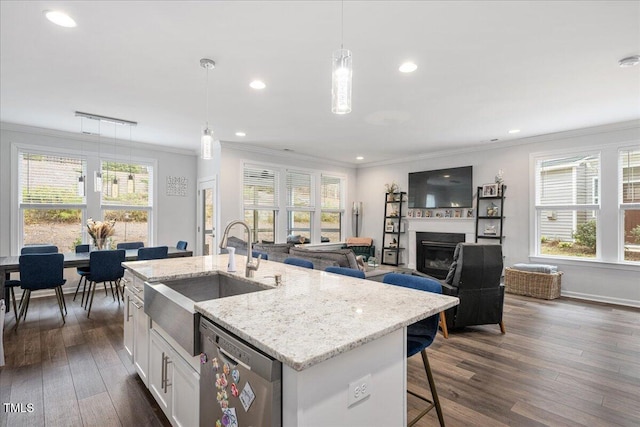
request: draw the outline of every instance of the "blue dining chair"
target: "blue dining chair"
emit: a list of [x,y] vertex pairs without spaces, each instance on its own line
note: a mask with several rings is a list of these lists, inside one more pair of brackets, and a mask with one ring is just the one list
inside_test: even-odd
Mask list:
[[[19,305],[16,305],[15,288],[20,287],[20,280],[10,279],[9,272],[5,276],[5,301],[7,301],[7,310],[9,310],[9,300],[11,300],[13,304],[14,315],[15,315],[17,320],[18,313],[18,309],[22,307],[22,303],[24,296],[22,297]],[[26,254],[49,253],[58,253],[58,247],[54,245],[44,244],[35,244],[26,246],[21,249],[21,255]]]
[[302,267],[310,269],[314,269],[314,264],[310,261],[304,259],[292,257],[289,257],[284,260],[285,264]]
[[[407,359],[419,352],[421,353],[433,400],[427,398],[414,392],[407,390],[412,395],[428,403],[430,405],[407,424],[412,426],[427,413],[435,407],[440,425],[444,427],[444,420],[433,377],[427,355],[426,350],[434,340],[438,332],[439,314],[434,315],[410,325],[407,328]],[[437,280],[408,274],[390,273],[384,276],[383,283],[439,294],[442,294],[442,286]]]
[[155,247],[144,247],[138,249],[138,253],[137,260],[145,260],[162,259],[167,258],[168,250],[168,246],[159,246]]
[[358,278],[365,279],[365,274],[363,271],[351,268],[334,266],[330,266],[325,268],[326,272],[349,276]]
[[[80,277],[76,290],[74,294],[73,301],[75,301],[77,294],[82,283],[84,278],[84,283],[82,295],[81,305],[83,305],[85,296],[86,282],[87,277],[90,272],[90,267],[77,267],[77,273]],[[90,250],[90,244],[80,244],[75,247],[75,253],[88,253]]]
[[[125,249],[119,249],[115,250],[109,250],[95,251],[90,253],[90,273],[88,277],[89,285],[85,306],[88,304],[88,310],[87,317],[89,317],[91,310],[97,283],[110,283],[112,294],[115,301],[114,288],[115,283],[115,292],[118,293],[118,304],[120,304],[119,283],[124,274],[124,268],[121,264],[125,261],[126,253]],[[89,302],[89,293],[92,295]]]
[[262,260],[269,260],[268,253],[260,251],[254,250],[252,250],[252,255],[254,258],[258,258],[260,256]]
[[132,249],[138,249],[144,247],[144,243],[142,242],[123,242],[117,244],[117,249],[123,249],[127,250]]
[[178,241],[176,245],[176,248],[179,250],[186,250],[188,245],[188,242],[184,241]]
[[23,301],[21,304],[20,312],[16,318],[16,330],[21,320],[25,321],[29,306],[31,293],[34,291],[54,288],[63,322],[64,324],[67,311],[62,288],[66,281],[63,277],[64,267],[64,255],[57,253],[33,253],[19,256],[20,280],[20,286],[23,290]]

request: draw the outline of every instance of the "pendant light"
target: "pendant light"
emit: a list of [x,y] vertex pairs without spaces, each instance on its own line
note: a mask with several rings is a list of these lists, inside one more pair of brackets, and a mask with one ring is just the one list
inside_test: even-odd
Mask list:
[[344,14],[344,2],[341,2],[341,48],[333,52],[332,59],[332,113],[337,114],[346,114],[352,112],[352,54],[350,50],[344,49],[343,44]]
[[98,160],[99,164],[98,169],[94,171],[94,192],[102,192],[102,174],[101,169],[102,171],[101,148],[101,121],[98,121],[98,153],[99,151]]
[[132,171],[132,146],[131,129],[131,125],[129,128],[129,173],[127,181],[127,193],[132,195],[135,191],[135,182],[134,177]]
[[209,90],[209,70],[215,69],[215,63],[213,60],[206,58],[202,58],[200,61],[200,65],[207,70],[206,73],[206,108],[205,127],[201,136],[201,157],[204,159],[212,159],[213,141],[213,131],[209,127],[208,123],[209,105],[209,98],[208,94]]
[[[84,162],[84,145],[81,139],[81,150],[82,156],[80,164],[80,174],[78,178],[77,187],[77,195],[80,197],[85,197],[85,183],[84,166],[83,168]],[[84,117],[81,117],[81,132],[84,136],[85,133],[84,126]]]
[[116,138],[117,126],[118,125],[114,124],[114,144],[113,148],[114,156],[114,161],[112,162],[113,170],[113,179],[111,183],[111,197],[115,198],[119,198],[119,185],[117,177],[117,171],[115,166],[116,164]]

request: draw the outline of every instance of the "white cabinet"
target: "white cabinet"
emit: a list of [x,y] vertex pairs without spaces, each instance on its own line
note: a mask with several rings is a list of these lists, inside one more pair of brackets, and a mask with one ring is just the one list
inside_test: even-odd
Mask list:
[[150,333],[149,374],[149,389],[159,405],[173,426],[195,426],[199,424],[199,375],[193,367],[181,357],[178,352],[153,328]]
[[151,326],[150,318],[144,311],[144,301],[143,299],[144,287],[140,280],[127,271],[123,280],[125,285],[124,336],[124,346],[144,384],[148,387],[149,349],[149,333]]

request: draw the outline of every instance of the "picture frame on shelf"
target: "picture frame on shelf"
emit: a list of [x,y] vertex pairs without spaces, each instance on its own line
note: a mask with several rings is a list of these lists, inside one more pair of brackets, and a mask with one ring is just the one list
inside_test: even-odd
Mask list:
[[418,209],[414,211],[414,217],[416,218],[420,218],[424,215],[422,215],[422,210],[420,209]]
[[493,183],[489,184],[483,184],[482,187],[482,197],[498,197],[499,184]]
[[452,211],[450,210],[445,210],[444,217],[447,218],[451,218],[452,216]]
[[461,210],[455,210],[454,213],[454,218],[461,218],[462,215]]
[[466,212],[466,217],[469,218],[473,218],[474,216],[474,210],[472,209],[468,209]]
[[393,233],[394,231],[394,227],[393,223],[389,222],[388,221],[385,227],[385,232],[389,233]]
[[414,213],[413,209],[409,209],[407,212],[407,217],[410,218],[414,217]]

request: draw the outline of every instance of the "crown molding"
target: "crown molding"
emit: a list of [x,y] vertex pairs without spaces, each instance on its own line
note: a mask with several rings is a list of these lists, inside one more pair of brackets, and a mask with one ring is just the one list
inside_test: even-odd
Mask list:
[[325,164],[352,169],[356,169],[356,164],[345,162],[341,162],[320,157],[312,156],[289,151],[285,151],[243,144],[241,145],[236,142],[220,141],[223,148],[226,148],[240,151],[273,156],[285,159],[292,159],[308,161],[321,162]]
[[590,135],[633,129],[638,129],[640,135],[640,120],[632,120],[628,121],[597,126],[577,129],[546,134],[511,140],[500,143],[491,143],[489,146],[485,145],[476,145],[469,147],[452,150],[445,150],[388,160],[363,164],[357,164],[356,169],[374,167],[398,164],[421,160],[438,158],[485,151],[491,149],[499,149],[541,143],[561,139],[567,139]]
[[142,149],[158,151],[184,155],[192,155],[197,156],[198,152],[191,150],[134,141],[115,139],[104,137],[100,138],[98,135],[90,134],[75,133],[25,125],[5,122],[0,122],[0,130],[4,131],[51,137],[55,138],[85,142],[90,142],[113,145],[114,143],[118,146],[127,147],[130,145],[137,149]]

